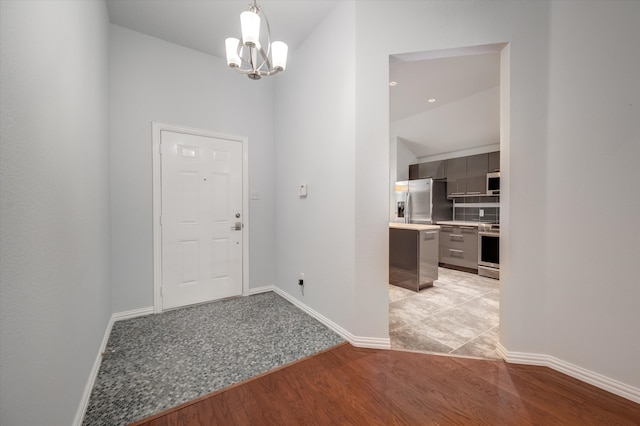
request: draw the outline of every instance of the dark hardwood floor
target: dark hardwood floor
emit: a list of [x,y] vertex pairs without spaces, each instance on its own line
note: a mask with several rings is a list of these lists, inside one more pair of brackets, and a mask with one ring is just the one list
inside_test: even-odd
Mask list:
[[344,344],[245,382],[222,390],[136,423],[137,426],[204,425],[441,425],[461,424],[489,425],[640,425],[640,405],[544,367],[508,364],[502,361],[470,359],[385,350],[363,349]]

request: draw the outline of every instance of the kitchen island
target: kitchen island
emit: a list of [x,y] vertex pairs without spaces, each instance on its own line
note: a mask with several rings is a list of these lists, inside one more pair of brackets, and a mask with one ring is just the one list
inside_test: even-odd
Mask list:
[[435,225],[400,223],[389,223],[389,283],[395,285],[415,291],[433,286],[433,282],[438,279],[439,234],[440,226]]

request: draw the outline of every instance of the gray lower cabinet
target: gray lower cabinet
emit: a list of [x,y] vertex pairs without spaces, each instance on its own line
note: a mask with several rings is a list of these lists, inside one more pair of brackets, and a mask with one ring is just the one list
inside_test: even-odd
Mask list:
[[451,265],[478,270],[478,232],[476,227],[470,226],[461,226],[441,225],[440,234],[439,255],[439,262]]
[[389,228],[389,283],[416,291],[433,286],[433,282],[438,279],[439,233],[438,229],[419,230]]

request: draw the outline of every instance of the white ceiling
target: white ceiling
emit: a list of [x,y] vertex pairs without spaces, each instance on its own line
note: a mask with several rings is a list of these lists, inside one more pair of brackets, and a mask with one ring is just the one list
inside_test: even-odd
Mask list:
[[[400,138],[416,157],[421,157],[499,144],[499,99],[500,63],[499,44],[475,49],[453,50],[393,56],[390,62],[390,80],[399,83],[394,87],[390,87],[390,126],[391,134]],[[437,99],[430,104],[427,99]]]
[[[392,134],[402,138],[417,157],[433,155],[499,143],[499,100],[496,95],[499,84],[499,52],[501,45],[488,45],[463,49],[394,55],[390,57],[390,79],[398,82],[397,87],[390,87],[390,125]],[[248,8],[251,0],[106,0],[111,23],[221,58],[225,58],[224,41],[227,37],[240,37],[239,14]],[[272,39],[285,41],[289,46],[290,55],[295,54],[295,50],[330,12],[340,0],[259,0],[259,4],[269,19]],[[430,97],[438,100],[432,104],[426,102]]]
[[[219,57],[225,58],[225,38],[230,37],[240,37],[240,13],[249,9],[250,0],[106,0],[111,23],[186,47]],[[281,40],[287,43],[291,53],[306,38],[337,4],[337,0],[291,0],[287,1],[277,0],[261,0],[257,2],[269,20],[273,41]]]

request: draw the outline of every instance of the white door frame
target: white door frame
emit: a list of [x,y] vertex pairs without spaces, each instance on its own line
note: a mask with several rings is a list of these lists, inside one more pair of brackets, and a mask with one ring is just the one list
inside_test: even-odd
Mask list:
[[162,275],[162,243],[161,220],[162,193],[161,180],[161,156],[160,152],[161,136],[161,131],[167,131],[241,142],[242,148],[242,204],[243,230],[242,241],[243,245],[242,256],[242,296],[248,296],[249,270],[249,228],[248,171],[248,138],[226,135],[206,130],[192,128],[171,124],[156,122],[152,122],[152,154],[153,226],[153,259],[154,281],[154,313],[162,313],[162,297],[161,293]]

